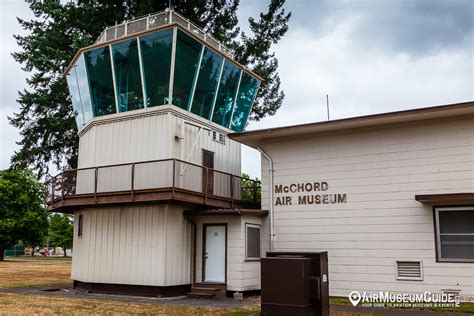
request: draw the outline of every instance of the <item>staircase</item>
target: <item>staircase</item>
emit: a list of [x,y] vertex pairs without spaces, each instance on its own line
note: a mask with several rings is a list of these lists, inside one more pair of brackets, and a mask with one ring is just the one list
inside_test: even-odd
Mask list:
[[200,298],[207,299],[220,298],[218,299],[226,298],[226,285],[218,283],[194,283],[191,289],[191,292],[187,293],[187,297],[192,298]]

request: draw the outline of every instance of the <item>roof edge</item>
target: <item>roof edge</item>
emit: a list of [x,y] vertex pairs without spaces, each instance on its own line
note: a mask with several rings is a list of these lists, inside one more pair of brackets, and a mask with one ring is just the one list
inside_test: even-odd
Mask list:
[[364,127],[385,125],[397,123],[439,118],[441,113],[447,115],[442,117],[448,117],[464,115],[468,112],[474,114],[474,101],[467,101],[465,102],[457,103],[405,110],[374,114],[333,120],[308,123],[269,128],[237,133],[232,133],[228,135],[229,138],[255,148],[256,146],[256,141],[280,136],[283,137],[298,135],[314,134],[331,131],[338,131]]

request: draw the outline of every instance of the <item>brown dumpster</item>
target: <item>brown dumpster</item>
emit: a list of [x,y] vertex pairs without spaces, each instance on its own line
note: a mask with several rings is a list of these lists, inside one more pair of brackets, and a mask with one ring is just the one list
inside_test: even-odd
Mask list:
[[329,315],[329,291],[328,268],[327,252],[268,252],[267,257],[261,259],[261,297],[262,315]]

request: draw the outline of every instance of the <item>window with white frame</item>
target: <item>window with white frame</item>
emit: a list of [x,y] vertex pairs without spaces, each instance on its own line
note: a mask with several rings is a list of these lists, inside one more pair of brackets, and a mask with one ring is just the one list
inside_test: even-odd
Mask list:
[[246,260],[259,260],[261,256],[261,226],[253,224],[246,224],[245,228],[246,232]]
[[474,206],[464,207],[441,207],[435,208],[435,220],[437,244],[437,255],[438,261],[474,262]]

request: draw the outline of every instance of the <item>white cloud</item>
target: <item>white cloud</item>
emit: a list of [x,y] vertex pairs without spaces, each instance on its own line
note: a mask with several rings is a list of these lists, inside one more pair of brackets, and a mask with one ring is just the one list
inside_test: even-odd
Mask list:
[[9,168],[11,156],[17,147],[16,142],[20,140],[19,131],[8,123],[7,116],[12,116],[15,111],[18,111],[19,106],[16,102],[18,95],[17,91],[21,90],[27,86],[25,81],[27,74],[21,70],[21,66],[12,58],[11,53],[19,50],[13,35],[16,34],[24,34],[16,19],[17,14],[25,19],[33,17],[27,5],[24,1],[5,0],[0,2],[0,41],[1,45],[0,56],[0,144],[1,151],[0,160],[0,169]]
[[[359,16],[351,16],[341,20],[323,35],[315,36],[310,28],[291,28],[285,37],[276,48],[282,87],[286,94],[284,104],[275,116],[266,118],[259,122],[250,122],[248,130],[327,120],[326,94],[329,94],[331,119],[335,119],[421,107],[440,105],[473,100],[473,47],[461,47],[457,49],[439,50],[428,55],[411,56],[406,53],[389,53],[363,46],[351,36],[353,29],[358,22]],[[243,151],[243,171],[258,176],[260,172],[254,166],[259,155],[256,151],[251,152]]]
[[[372,2],[350,7],[343,1],[323,2],[318,6],[315,2],[287,1],[287,11],[294,11],[289,31],[275,49],[279,62],[279,71],[286,97],[282,107],[275,116],[249,123],[248,130],[326,120],[326,94],[329,94],[331,113],[333,119],[427,106],[431,106],[473,100],[474,87],[473,76],[473,46],[465,45],[465,39],[460,37],[458,46],[451,37],[430,35],[429,49],[417,49],[411,52],[408,46],[416,36],[411,36],[408,43],[403,43],[403,35],[407,28],[402,31],[395,29],[398,22],[385,25],[380,32],[373,31],[369,34],[359,33],[384,20],[382,15],[390,12],[398,2],[390,2],[385,9],[381,3],[371,14]],[[8,124],[6,117],[18,109],[16,92],[26,86],[25,81],[26,75],[11,57],[10,52],[18,49],[11,34],[22,33],[14,16],[31,17],[31,13],[24,1],[1,1],[1,41],[2,45],[0,65],[1,78],[0,129],[0,144],[2,151],[0,158],[0,169],[8,167],[11,155],[16,147],[15,142],[20,139],[19,132]],[[242,171],[260,177],[260,154],[245,146],[242,150]],[[258,12],[266,9],[266,3],[245,0],[240,5],[239,18],[242,25],[246,25],[249,16],[258,17]],[[396,44],[388,44],[382,50],[381,45],[388,42],[392,37],[396,39]],[[418,10],[412,19],[428,13]],[[415,21],[404,21],[409,25],[416,25]],[[384,41],[374,36],[388,36]],[[401,4],[401,12],[409,12]],[[434,10],[430,14],[445,14]],[[430,18],[422,21],[437,21]],[[389,36],[393,30],[394,37]],[[412,18],[404,13],[407,19]],[[445,21],[456,21],[450,18]],[[425,28],[419,32],[427,32]],[[448,41],[448,46],[442,41]]]

